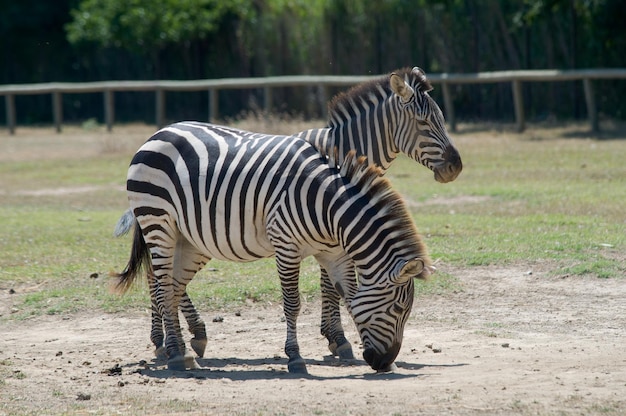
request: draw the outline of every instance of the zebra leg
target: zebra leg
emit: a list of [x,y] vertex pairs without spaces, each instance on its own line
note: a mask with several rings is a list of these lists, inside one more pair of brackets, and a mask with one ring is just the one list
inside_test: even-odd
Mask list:
[[[195,308],[186,291],[185,290],[180,302],[180,308],[188,324],[189,330],[194,336],[190,341],[192,348],[199,357],[203,357],[207,344],[206,327],[204,322]],[[163,321],[156,304],[155,285],[156,281],[152,275],[148,275],[150,290],[152,315],[151,340],[155,346],[155,357],[162,360],[167,359],[164,343]]]
[[189,331],[193,334],[193,338],[190,341],[191,347],[199,357],[203,357],[207,344],[206,326],[193,304],[186,291],[185,291],[182,297],[180,307],[189,327]]
[[165,246],[170,241],[163,236],[170,236],[165,232],[152,241],[145,240],[148,245],[152,244],[151,252],[155,278],[151,285],[154,301],[157,307],[153,319],[159,322],[155,315],[160,315],[165,331],[165,348],[168,359],[168,369],[180,371],[189,368],[198,368],[197,364],[192,356],[186,354],[185,344],[182,335],[178,315],[181,300],[186,293],[186,286],[200,268],[205,264],[208,259],[200,254],[186,239],[179,235],[174,238],[174,248]]
[[159,360],[163,360],[167,359],[167,354],[165,350],[164,341],[163,320],[161,314],[158,309],[156,298],[156,290],[157,288],[156,279],[152,273],[148,273],[148,280],[151,303],[151,333],[150,338],[155,348],[155,355]]
[[[184,354],[185,348],[182,339],[178,317],[178,308],[180,296],[176,296],[176,287],[172,272],[174,268],[174,261],[178,246],[175,228],[171,226],[167,220],[164,221],[157,226],[150,224],[150,219],[139,217],[138,220],[143,231],[145,243],[150,249],[151,260],[153,269],[148,275],[152,306],[152,329],[151,338],[158,351],[163,344],[162,336],[159,332],[164,325],[165,329],[165,352],[168,358],[168,368],[175,370],[184,370]],[[162,325],[158,324],[161,319]]]
[[[189,245],[184,243],[177,244],[177,250],[182,251],[173,267],[175,275],[179,277],[179,282],[184,285],[183,292],[180,298],[180,308],[188,324],[190,332],[194,335],[190,342],[193,349],[201,358],[204,354],[207,344],[206,329],[205,324],[196,310],[185,289],[186,285],[195,274],[199,270],[209,261]],[[156,348],[155,355],[160,359],[171,357],[164,345],[164,323],[162,313],[157,306],[157,292],[158,284],[154,275],[148,274],[152,307],[152,320],[151,339]],[[185,353],[183,359],[185,368],[199,368],[193,356]],[[181,346],[181,350],[185,352],[184,341]],[[170,360],[167,367],[171,367]],[[182,341],[182,334],[179,339]]]
[[[180,300],[179,307],[188,323],[190,331],[195,335],[191,342],[192,347],[199,356],[203,355],[206,347],[207,341],[205,324],[200,317],[186,291],[186,287],[195,275],[206,263],[209,259],[201,253],[190,243],[185,239],[180,236],[176,246],[177,254],[174,259],[173,272],[175,287],[175,296]],[[182,344],[184,355],[183,359],[185,368],[200,368],[191,354],[185,353],[184,342]],[[168,362],[168,368],[172,357]]]
[[291,373],[308,374],[304,360],[300,355],[297,337],[297,330],[296,325],[301,306],[299,289],[298,284],[300,264],[301,258],[293,252],[288,252],[281,255],[277,249],[276,258],[276,262],[281,284],[284,312],[287,325],[287,336],[285,344],[285,352],[288,357],[288,371]]
[[[180,303],[180,308],[188,324],[189,330],[194,336],[190,341],[191,347],[199,357],[203,357],[207,344],[206,327],[204,322],[195,308],[187,293],[185,291]],[[167,355],[165,350],[164,343],[163,321],[154,300],[152,303],[152,319],[151,340],[155,346],[155,355],[158,359],[163,360],[167,359]]]
[[329,343],[328,348],[332,354],[342,359],[355,359],[351,345],[345,336],[341,322],[340,307],[340,302],[341,296],[331,281],[325,268],[322,267],[320,283],[322,296],[321,334],[326,337]]
[[155,293],[155,297],[157,305],[157,314],[161,316],[165,330],[165,349],[168,360],[168,369],[172,370],[181,371],[186,370],[185,353],[185,347],[182,338],[178,316],[178,310],[180,299],[180,295],[176,296],[175,286],[170,276],[157,277],[157,283]]

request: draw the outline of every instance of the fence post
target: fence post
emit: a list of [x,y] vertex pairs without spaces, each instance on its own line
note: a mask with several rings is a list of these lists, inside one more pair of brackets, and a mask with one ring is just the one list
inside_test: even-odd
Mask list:
[[155,116],[156,120],[156,125],[159,129],[164,126],[165,112],[165,97],[163,89],[158,88],[155,90],[156,102],[156,106],[155,110],[156,114]]
[[111,132],[114,121],[114,102],[113,91],[106,89],[104,92],[104,109],[105,121],[106,127],[108,132]]
[[61,133],[62,117],[63,117],[62,110],[62,99],[61,92],[57,91],[52,93],[53,117],[55,128],[57,133]]
[[5,106],[7,125],[10,135],[14,135],[16,126],[16,119],[15,102],[13,94],[7,94],[5,97]]
[[593,86],[590,78],[584,78],[583,80],[584,92],[588,116],[591,127],[591,131],[595,133],[599,131],[599,124],[595,101]]
[[523,97],[521,89],[521,81],[517,80],[512,80],[512,88],[514,104],[515,115],[516,121],[516,128],[517,132],[523,132],[525,128],[525,121],[524,108]]
[[212,88],[208,90],[209,99],[209,103],[208,122],[215,123],[217,119],[218,115],[218,89]]
[[442,89],[444,102],[444,106],[446,111],[446,117],[450,126],[450,130],[455,133],[457,130],[455,115],[453,104],[453,102],[450,91],[449,84],[445,80],[442,84]]

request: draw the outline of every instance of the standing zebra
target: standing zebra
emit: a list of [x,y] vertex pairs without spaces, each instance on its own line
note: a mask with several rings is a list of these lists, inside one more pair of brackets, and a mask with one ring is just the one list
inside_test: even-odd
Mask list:
[[[118,289],[125,291],[143,267],[152,276],[151,293],[166,328],[165,343],[169,369],[184,370],[187,365],[178,317],[179,303],[188,282],[212,258],[242,262],[275,256],[281,284],[287,328],[285,347],[290,372],[307,372],[297,344],[296,321],[300,308],[298,278],[301,259],[313,255],[324,268],[331,282],[345,298],[362,340],[365,360],[374,370],[384,370],[393,363],[401,347],[404,326],[411,311],[414,293],[413,278],[425,278],[430,272],[430,259],[400,196],[392,191],[387,180],[380,177],[380,170],[350,152],[337,170],[335,158],[328,159],[305,141],[283,136],[267,136],[198,123],[187,122],[174,124],[157,132],[135,153],[128,171],[127,188],[131,210],[124,214],[119,224],[122,229],[135,225],[135,235],[130,259],[124,271],[118,275]],[[359,283],[355,285],[355,265]]]
[[[435,180],[444,183],[455,180],[462,170],[460,155],[448,135],[441,110],[429,94],[432,87],[425,74],[419,67],[400,69],[388,76],[361,84],[335,97],[329,105],[329,127],[304,131],[294,135],[309,142],[323,154],[330,154],[338,148],[338,163],[342,161],[349,151],[355,150],[358,155],[366,155],[369,162],[378,165],[384,173],[399,153],[403,153],[433,171]],[[344,336],[339,307],[341,296],[336,290],[322,265],[321,271],[322,306],[321,333],[328,339],[330,352],[343,358],[354,358],[351,345]],[[194,336],[191,341],[192,348],[199,356],[203,356],[207,341],[205,325],[185,292],[181,301],[181,309]],[[153,312],[151,338],[157,349],[157,355],[162,355],[164,338],[162,321],[153,301]]]

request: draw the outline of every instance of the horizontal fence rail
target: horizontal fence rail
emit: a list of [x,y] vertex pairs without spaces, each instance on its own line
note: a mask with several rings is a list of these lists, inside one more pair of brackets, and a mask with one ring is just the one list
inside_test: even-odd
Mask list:
[[[157,127],[163,127],[165,118],[165,91],[209,91],[209,120],[216,120],[219,114],[218,95],[220,90],[262,88],[264,92],[264,109],[269,112],[272,107],[272,87],[291,87],[314,86],[320,88],[322,98],[327,96],[325,90],[329,87],[350,86],[382,76],[319,76],[303,75],[301,76],[287,76],[248,78],[233,78],[198,80],[120,81],[85,82],[81,83],[51,83],[6,85],[0,86],[0,95],[5,97],[6,123],[10,134],[14,134],[16,127],[15,95],[51,94],[53,119],[57,133],[61,132],[63,117],[61,96],[65,93],[88,93],[101,92],[103,96],[104,114],[107,130],[111,132],[114,122],[114,93],[124,91],[155,91],[155,110]],[[592,80],[626,79],[626,68],[612,69],[556,70],[516,70],[465,74],[455,73],[428,74],[431,84],[441,85],[446,113],[446,117],[452,131],[456,131],[456,121],[450,85],[511,82],[517,131],[522,132],[525,127],[525,121],[522,83],[531,82],[582,81],[588,117],[592,131],[599,131],[599,125]]]

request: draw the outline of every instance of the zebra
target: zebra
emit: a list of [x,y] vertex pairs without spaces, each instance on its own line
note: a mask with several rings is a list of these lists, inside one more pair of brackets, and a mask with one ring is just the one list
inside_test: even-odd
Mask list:
[[[346,92],[335,96],[329,105],[329,127],[307,130],[297,133],[293,136],[306,140],[322,153],[329,154],[338,148],[338,162],[342,161],[349,151],[354,150],[359,155],[365,155],[370,163],[376,164],[383,174],[399,154],[403,153],[433,171],[435,180],[444,183],[455,180],[462,170],[462,163],[459,153],[448,134],[442,112],[429,93],[433,88],[422,69],[416,67],[396,70],[390,74],[356,86]],[[321,267],[322,312],[320,330],[328,341],[328,347],[332,354],[344,359],[353,359],[352,346],[344,335],[339,308],[341,297],[329,279],[325,269]],[[188,295],[184,292],[181,302],[181,310],[187,321],[192,334],[191,347],[202,358],[207,343],[205,324],[195,309]],[[153,307],[151,338],[155,346],[157,356],[165,356],[163,342],[164,338],[161,318]]]
[[129,228],[135,223],[131,256],[125,269],[117,275],[117,288],[124,293],[143,268],[151,277],[150,290],[166,329],[165,345],[169,369],[182,370],[195,365],[187,359],[178,318],[179,303],[188,282],[212,258],[241,262],[246,262],[274,256],[280,280],[287,328],[285,347],[289,372],[306,373],[306,365],[299,352],[296,323],[300,307],[298,278],[301,259],[313,255],[323,267],[337,291],[342,294],[359,332],[363,345],[363,358],[375,371],[386,370],[391,366],[401,347],[404,326],[411,311],[414,294],[413,278],[426,278],[431,272],[431,261],[401,197],[393,191],[379,169],[351,151],[339,165],[335,154],[325,156],[304,140],[244,132],[224,127],[191,122],[180,122],[158,131],[137,151],[131,162],[127,177],[127,189],[130,208],[120,219],[119,228]]

